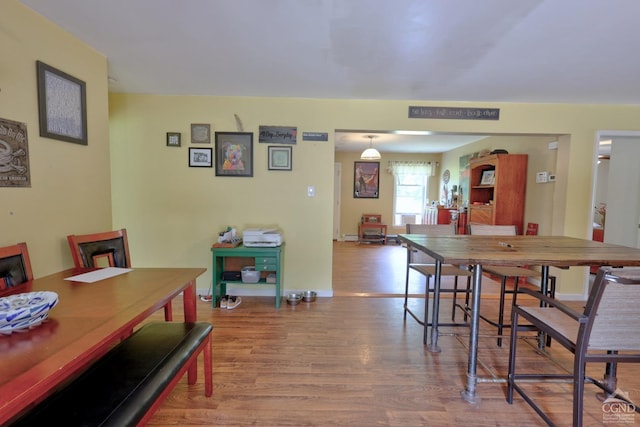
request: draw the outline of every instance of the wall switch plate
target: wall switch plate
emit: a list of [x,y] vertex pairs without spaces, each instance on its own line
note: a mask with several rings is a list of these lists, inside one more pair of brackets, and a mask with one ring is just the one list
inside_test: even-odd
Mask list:
[[548,181],[551,182],[555,182],[556,180],[556,175],[552,173],[549,173],[548,177]]

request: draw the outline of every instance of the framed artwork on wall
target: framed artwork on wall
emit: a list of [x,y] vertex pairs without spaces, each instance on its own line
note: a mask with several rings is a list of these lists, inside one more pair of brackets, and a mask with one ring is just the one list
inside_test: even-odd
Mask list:
[[177,132],[167,132],[166,135],[166,144],[167,146],[176,147],[180,147],[181,145],[181,133]]
[[209,124],[191,124],[191,143],[204,143],[209,144],[211,143],[210,126]]
[[31,187],[30,174],[31,168],[30,163],[27,130],[27,124],[6,119],[0,118],[0,187]]
[[212,167],[212,148],[195,148],[189,147],[189,167]]
[[216,176],[249,177],[253,177],[253,133],[249,132],[215,132],[215,153],[216,161],[215,172]]
[[40,61],[37,61],[38,99],[40,136],[84,145],[88,144],[87,132],[86,87],[85,82],[63,72]]
[[354,164],[354,198],[379,198],[379,162],[362,162],[356,161]]
[[281,170],[292,171],[292,146],[268,146],[268,170]]

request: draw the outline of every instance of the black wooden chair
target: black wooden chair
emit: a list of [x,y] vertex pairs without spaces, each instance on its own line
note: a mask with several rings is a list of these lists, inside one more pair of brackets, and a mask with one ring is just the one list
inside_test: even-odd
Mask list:
[[30,260],[26,243],[22,242],[17,244],[0,248],[0,297],[6,296],[27,291],[27,284],[33,280],[33,275]]
[[[76,268],[94,268],[105,266],[124,268],[131,268],[131,262],[126,229],[119,230],[80,235],[68,235],[67,238],[74,263]],[[170,301],[164,308],[166,322],[172,320],[172,305]]]
[[[616,394],[616,363],[640,363],[640,311],[637,304],[640,299],[640,268],[636,267],[621,268],[600,268],[583,312],[578,312],[538,291],[520,289],[523,293],[535,298],[534,302],[527,298],[527,305],[521,304],[516,300],[513,304],[507,392],[507,402],[512,404],[514,389],[550,425],[554,424],[552,420],[524,389],[522,383],[566,380],[573,383],[573,426],[582,426],[584,387],[585,383],[590,383],[605,391],[605,397],[624,403],[618,407],[638,411],[637,406],[628,404],[627,398]],[[548,335],[573,354],[573,373],[516,373],[518,331],[531,330],[531,326]],[[592,362],[606,363],[605,377],[602,382],[586,375],[586,364]],[[536,363],[540,367],[557,366],[551,363]],[[528,354],[528,364],[532,363]],[[539,392],[544,388],[536,387]]]

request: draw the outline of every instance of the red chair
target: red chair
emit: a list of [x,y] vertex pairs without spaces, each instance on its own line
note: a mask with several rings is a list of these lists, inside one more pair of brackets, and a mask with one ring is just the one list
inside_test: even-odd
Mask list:
[[[78,268],[96,268],[104,265],[112,267],[127,268],[131,267],[130,255],[127,236],[126,229],[82,235],[71,235],[67,236],[68,243],[70,248],[75,267]],[[172,305],[170,301],[164,308],[166,321],[172,321]]]

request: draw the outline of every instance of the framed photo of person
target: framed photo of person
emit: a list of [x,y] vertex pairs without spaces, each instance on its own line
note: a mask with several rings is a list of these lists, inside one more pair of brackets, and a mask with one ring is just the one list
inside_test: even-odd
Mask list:
[[354,164],[354,198],[379,198],[379,162],[364,162],[356,161]]

